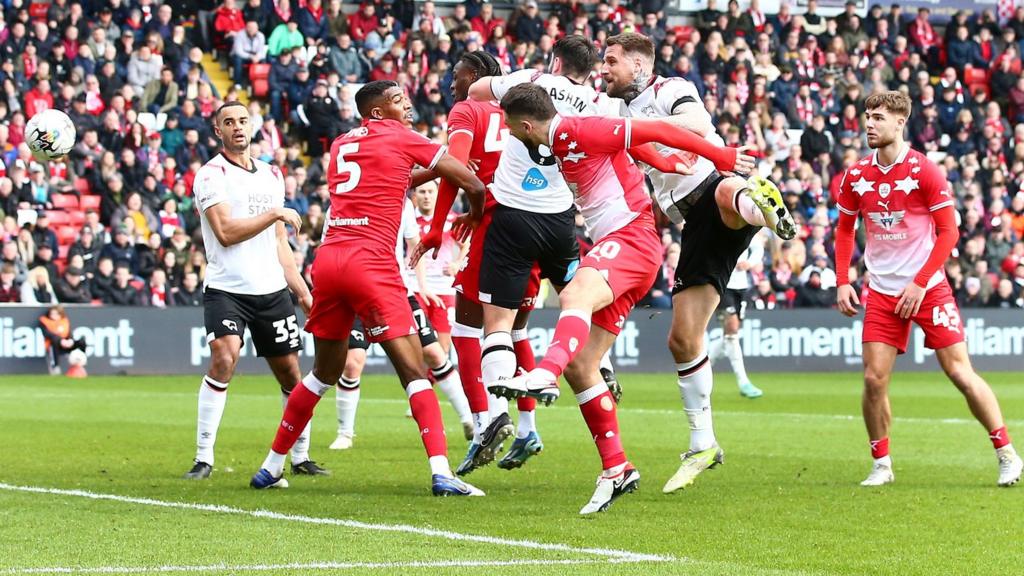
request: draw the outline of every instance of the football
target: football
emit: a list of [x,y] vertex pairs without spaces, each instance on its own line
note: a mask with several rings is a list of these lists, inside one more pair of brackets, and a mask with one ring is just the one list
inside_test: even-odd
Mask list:
[[25,130],[25,140],[36,160],[43,162],[59,158],[67,154],[75,146],[76,136],[76,130],[72,121],[64,112],[53,109],[49,109],[35,115],[27,122]]

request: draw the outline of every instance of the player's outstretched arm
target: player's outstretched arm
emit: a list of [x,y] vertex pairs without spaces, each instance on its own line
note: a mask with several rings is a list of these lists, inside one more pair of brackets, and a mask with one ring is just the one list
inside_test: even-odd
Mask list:
[[860,303],[855,289],[850,285],[849,276],[849,268],[851,263],[854,241],[855,227],[857,216],[840,211],[835,233],[835,253],[837,286],[837,303],[839,311],[845,315],[851,317],[857,315],[857,307]]
[[[473,229],[483,216],[485,188],[481,180],[461,162],[447,153],[436,164],[435,169],[442,177],[446,181],[456,188],[460,188],[465,191],[470,205],[470,211],[467,219],[463,219],[463,228]],[[453,230],[453,234],[460,242],[465,240],[465,234],[457,234]]]
[[492,90],[491,83],[491,76],[479,78],[471,84],[468,94],[470,99],[478,101],[486,101],[495,100],[495,95]]
[[204,212],[211,229],[219,242],[226,247],[238,244],[254,237],[278,221],[290,225],[297,230],[301,227],[301,218],[296,211],[286,208],[276,208],[253,217],[243,218],[235,218],[231,216],[229,204],[223,202],[207,208]]
[[277,222],[275,228],[277,243],[277,253],[278,259],[284,271],[285,279],[290,291],[295,295],[304,313],[308,315],[312,304],[312,297],[310,291],[295,262],[293,252],[288,240],[288,235],[283,222]]
[[692,174],[693,170],[688,165],[678,152],[668,156],[662,156],[652,144],[646,144],[628,149],[628,154],[637,161],[642,162],[663,173],[676,173],[686,175]]
[[[442,178],[439,184],[434,214],[432,219],[430,232],[424,236],[416,247],[410,251],[409,265],[413,268],[417,266],[421,257],[428,252],[432,252],[432,258],[436,259],[442,242],[447,217],[457,197],[458,188],[447,180]],[[450,136],[447,154],[462,164],[467,164],[469,155],[473,140],[469,134],[458,132]],[[436,174],[436,168],[430,172]]]
[[713,162],[718,170],[745,173],[751,172],[755,166],[754,157],[741,153],[745,150],[716,146],[701,136],[663,120],[633,119],[631,123],[631,147],[656,142],[675,148],[691,152],[709,159]]

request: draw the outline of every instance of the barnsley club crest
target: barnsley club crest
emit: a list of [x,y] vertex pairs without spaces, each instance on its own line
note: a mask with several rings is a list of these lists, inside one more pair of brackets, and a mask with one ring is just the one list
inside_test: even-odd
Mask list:
[[889,183],[883,183],[879,185],[879,189],[878,191],[881,198],[885,199],[891,192],[891,187]]

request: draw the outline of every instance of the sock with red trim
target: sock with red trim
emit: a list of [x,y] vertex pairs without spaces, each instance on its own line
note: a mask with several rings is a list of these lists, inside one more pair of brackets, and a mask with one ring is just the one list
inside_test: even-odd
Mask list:
[[436,395],[429,381],[425,379],[420,379],[409,382],[405,389],[413,415],[419,429],[420,434],[433,474],[451,475],[450,467],[447,458],[447,443],[440,406]]
[[[536,359],[526,329],[512,330],[512,340],[518,366],[520,372],[528,372],[536,368]],[[524,438],[531,432],[536,430],[535,414],[536,400],[530,397],[522,397],[517,399],[518,417],[518,422],[516,438]]]
[[1011,440],[1005,425],[990,432],[989,437],[992,442],[993,446],[997,450],[1011,444]]
[[322,397],[334,385],[321,382],[311,371],[303,379],[292,391],[289,397],[270,452],[264,462],[262,467],[276,477],[280,477],[283,472],[285,456],[289,450],[293,447],[312,417],[315,407]]
[[591,327],[592,312],[578,309],[570,309],[561,311],[555,330],[554,335],[545,356],[539,364],[539,368],[544,369],[552,373],[557,379],[575,356],[587,343]]
[[580,410],[593,438],[602,462],[602,468],[606,471],[625,464],[626,458],[619,433],[615,402],[605,383],[602,382],[576,395]]
[[214,447],[219,426],[225,407],[228,382],[219,382],[206,375],[203,379],[198,395],[197,444],[196,461],[207,463],[212,466],[214,462]]

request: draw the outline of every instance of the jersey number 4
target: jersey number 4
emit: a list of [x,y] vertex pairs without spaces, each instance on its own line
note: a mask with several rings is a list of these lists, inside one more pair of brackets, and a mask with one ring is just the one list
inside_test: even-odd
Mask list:
[[345,155],[358,152],[359,148],[359,142],[351,142],[339,146],[336,160],[337,174],[341,176],[346,174],[350,175],[347,180],[336,185],[334,192],[336,194],[341,194],[349,192],[357,186],[361,178],[361,168],[358,163],[345,160]]
[[484,142],[484,151],[490,153],[504,151],[506,142],[509,135],[509,129],[502,127],[502,116],[497,113],[491,113],[489,117],[487,130]]

